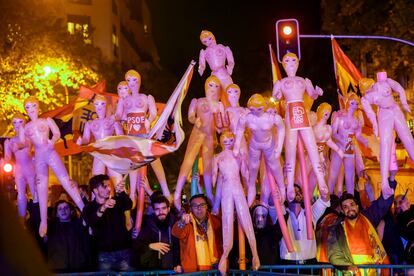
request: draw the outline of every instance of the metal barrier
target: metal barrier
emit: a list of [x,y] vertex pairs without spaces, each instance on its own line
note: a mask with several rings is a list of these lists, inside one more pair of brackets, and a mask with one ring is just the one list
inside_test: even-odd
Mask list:
[[[338,267],[328,264],[322,265],[283,265],[261,266],[259,271],[245,270],[237,270],[231,269],[228,271],[228,275],[235,276],[242,276],[247,275],[251,276],[280,275],[315,275],[332,276],[353,275],[350,273],[344,273],[345,271]],[[367,276],[376,275],[380,276],[382,271],[388,271],[388,275],[414,275],[414,265],[358,265],[362,275]],[[77,275],[82,276],[126,276],[167,275],[178,275],[172,270],[158,270],[156,271],[144,271],[122,272],[92,272],[80,273],[58,274],[56,275],[69,276],[73,276]],[[211,270],[207,271],[179,274],[186,276],[196,276],[200,275],[211,276],[219,276],[220,272],[217,270]]]

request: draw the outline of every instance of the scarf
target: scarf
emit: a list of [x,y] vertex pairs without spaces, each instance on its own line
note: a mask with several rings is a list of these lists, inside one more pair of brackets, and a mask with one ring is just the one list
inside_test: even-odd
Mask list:
[[207,227],[203,227],[202,223],[201,223],[191,214],[193,229],[195,237],[195,244],[197,260],[197,265],[199,270],[208,270],[212,269],[212,264],[216,263],[218,260],[214,255],[214,243],[215,245],[214,237],[214,233],[211,224],[210,219],[207,219]]
[[[369,221],[364,215],[359,215],[353,227],[347,218],[344,222],[344,227],[346,239],[354,264],[389,264],[388,258],[381,242],[375,229]],[[367,270],[367,276],[376,271]]]

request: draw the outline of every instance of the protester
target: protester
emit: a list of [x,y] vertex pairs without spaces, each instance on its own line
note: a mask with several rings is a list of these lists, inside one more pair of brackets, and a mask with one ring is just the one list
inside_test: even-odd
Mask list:
[[[389,260],[378,235],[375,228],[377,227],[381,220],[387,212],[393,201],[393,194],[381,194],[379,198],[372,203],[371,206],[364,210],[361,210],[352,194],[344,193],[340,200],[341,207],[345,217],[337,222],[330,233],[328,240],[328,257],[331,264],[342,267],[348,272],[355,273],[359,273],[357,264],[388,264]],[[389,184],[394,190],[396,186],[395,180],[389,180]],[[368,270],[367,273],[373,273],[372,270]]]
[[180,220],[175,223],[172,230],[172,234],[180,240],[180,250],[181,264],[185,273],[207,270],[217,268],[218,262],[222,254],[222,239],[221,220],[217,217],[211,214],[208,210],[208,200],[206,196],[201,193],[190,198],[190,213],[183,214]]
[[173,270],[180,274],[182,271],[180,264],[180,252],[178,239],[172,235],[171,231],[174,224],[177,220],[175,216],[171,213],[168,199],[161,194],[150,202],[155,213],[148,217],[145,225],[141,230],[133,245],[133,251],[131,260],[132,266],[140,270],[157,270],[161,269],[166,270]]
[[93,257],[91,241],[89,236],[88,229],[77,216],[75,208],[72,204],[65,200],[58,200],[55,205],[55,215],[53,219],[49,221],[49,225],[47,235],[47,246],[49,267],[55,272],[63,273],[83,271],[89,271],[93,270]]
[[125,192],[125,185],[124,181],[117,183],[115,187],[116,193],[115,197],[111,198],[111,185],[109,176],[105,175],[96,175],[91,178],[89,182],[90,187],[95,197],[84,209],[82,214],[86,222],[91,228],[96,241],[99,253],[98,260],[99,270],[107,271],[111,269],[123,271],[129,270],[130,249],[131,241],[130,234],[127,229],[125,223],[125,211],[132,209],[132,201]]

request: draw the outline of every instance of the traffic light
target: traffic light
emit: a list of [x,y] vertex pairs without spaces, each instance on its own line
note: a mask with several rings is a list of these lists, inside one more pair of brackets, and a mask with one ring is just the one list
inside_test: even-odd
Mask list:
[[299,60],[301,59],[300,51],[299,24],[296,19],[283,19],[276,22],[277,56],[279,62],[282,63],[282,59],[285,54],[289,52],[296,54]]

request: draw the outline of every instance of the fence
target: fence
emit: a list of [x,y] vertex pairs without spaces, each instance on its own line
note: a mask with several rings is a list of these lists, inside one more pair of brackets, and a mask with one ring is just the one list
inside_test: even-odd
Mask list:
[[[352,273],[346,273],[340,268],[327,264],[322,265],[283,265],[261,266],[259,271],[245,270],[238,270],[230,269],[227,275],[234,276],[242,276],[246,275],[253,276],[278,275],[314,275],[333,276],[352,275]],[[386,271],[390,275],[414,275],[414,265],[358,265],[362,276],[369,275],[369,276],[373,275],[380,276],[382,271]],[[80,273],[58,274],[63,276],[73,276],[77,275],[82,276],[134,276],[159,275],[161,276],[166,275],[177,275],[173,270],[158,270],[156,271],[144,271],[122,272],[92,272]],[[192,276],[204,275],[209,276],[219,276],[220,274],[218,270],[208,270],[210,271],[205,271],[181,274],[179,275]]]

